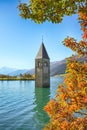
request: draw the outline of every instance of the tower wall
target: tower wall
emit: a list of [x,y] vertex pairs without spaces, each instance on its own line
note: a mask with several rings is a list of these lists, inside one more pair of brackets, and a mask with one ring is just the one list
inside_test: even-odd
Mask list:
[[43,83],[42,80],[42,72],[43,74],[42,69],[41,63],[43,61],[39,59],[36,59],[35,62],[35,86],[37,87],[41,87]]
[[38,87],[50,87],[50,61],[51,60],[47,59],[41,58],[43,59],[36,59],[35,62],[35,75],[36,77],[35,82],[35,86]]
[[48,59],[43,59],[43,86],[48,87],[50,86],[50,60]]

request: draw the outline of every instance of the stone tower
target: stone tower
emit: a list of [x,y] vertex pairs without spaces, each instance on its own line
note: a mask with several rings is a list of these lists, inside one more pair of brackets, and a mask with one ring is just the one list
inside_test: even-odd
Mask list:
[[40,47],[39,52],[37,54],[35,61],[35,75],[36,77],[35,82],[35,86],[38,87],[50,87],[50,59],[48,55],[44,45],[42,41],[42,43]]

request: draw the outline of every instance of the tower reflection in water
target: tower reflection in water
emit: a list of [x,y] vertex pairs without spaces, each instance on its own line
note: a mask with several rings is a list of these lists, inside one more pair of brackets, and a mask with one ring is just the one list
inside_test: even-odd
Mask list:
[[46,123],[47,125],[48,120],[49,122],[49,117],[45,111],[44,112],[44,107],[48,102],[50,99],[50,88],[41,88],[35,87],[35,97],[36,101],[35,102],[36,106],[34,110],[35,112],[36,110],[36,114],[35,114],[37,121],[38,125],[38,129],[39,129],[43,128]]

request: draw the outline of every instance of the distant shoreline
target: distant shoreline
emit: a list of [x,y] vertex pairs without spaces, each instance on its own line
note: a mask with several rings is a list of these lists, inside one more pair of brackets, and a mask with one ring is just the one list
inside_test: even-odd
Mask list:
[[[7,77],[3,78],[0,78],[0,81],[29,81],[33,80],[34,82],[35,78],[36,77],[32,78],[25,78],[21,77],[23,78],[18,77],[14,78],[14,77],[5,78]],[[58,74],[60,75],[50,76],[50,78],[53,77],[65,77],[67,75],[65,74]]]
[[14,81],[21,80],[35,80],[35,75],[26,74],[22,75],[24,74],[20,74],[19,76],[14,76],[4,75],[0,75],[0,81],[13,81],[16,80]]
[[32,78],[30,79],[26,79],[14,78],[16,79],[8,78],[10,79],[4,78],[0,78],[0,81],[25,81],[34,80],[36,80]]

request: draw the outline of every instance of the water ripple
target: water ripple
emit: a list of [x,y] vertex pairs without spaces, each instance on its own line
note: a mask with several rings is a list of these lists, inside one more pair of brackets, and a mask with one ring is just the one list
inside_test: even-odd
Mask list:
[[53,85],[49,88],[35,88],[35,84],[34,81],[7,81],[0,81],[0,130],[41,130],[48,121],[49,119],[48,115],[44,112],[43,108],[50,99],[50,98],[54,97],[56,89],[57,89],[57,84],[63,81],[63,79],[57,79],[53,78],[55,79],[51,79],[51,85]]

